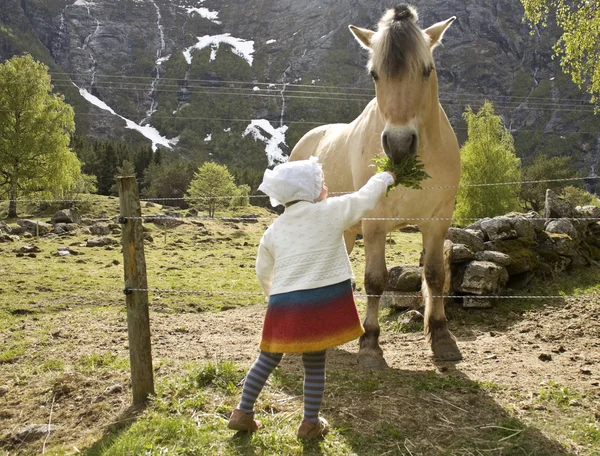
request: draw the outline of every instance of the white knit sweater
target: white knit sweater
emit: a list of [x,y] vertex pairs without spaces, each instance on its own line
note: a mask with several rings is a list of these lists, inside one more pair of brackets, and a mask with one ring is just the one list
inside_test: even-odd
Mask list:
[[305,201],[301,201],[290,206],[265,232],[260,242],[256,264],[257,276],[266,295],[316,288],[334,284],[354,277],[343,239],[343,232],[358,222],[369,212],[373,210],[389,185],[393,184],[393,178],[387,173],[380,173],[375,175],[358,191],[338,197],[332,197],[316,203]]

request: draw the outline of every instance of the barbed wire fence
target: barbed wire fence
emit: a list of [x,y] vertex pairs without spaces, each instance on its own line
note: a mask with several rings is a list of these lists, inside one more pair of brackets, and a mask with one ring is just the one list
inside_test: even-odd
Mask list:
[[[191,221],[216,221],[231,222],[258,221],[271,221],[278,218],[274,215],[269,217],[243,216],[210,217],[206,216],[170,214],[142,215],[141,203],[176,202],[189,202],[191,198],[140,198],[136,179],[132,176],[118,178],[120,211],[118,216],[109,216],[103,217],[121,226],[123,258],[124,284],[122,291],[126,300],[134,404],[144,403],[154,392],[149,323],[149,293],[156,296],[167,295],[255,297],[259,299],[263,296],[263,292],[247,291],[234,291],[222,289],[198,289],[152,288],[148,287],[144,248],[143,222],[166,226],[169,222],[186,220]],[[466,185],[446,186],[426,186],[419,190],[407,189],[403,191],[422,191],[452,188],[500,186],[511,185],[530,185],[598,179],[596,176],[494,183],[478,183]],[[558,294],[554,295],[468,295],[469,299],[482,300],[568,300],[582,298],[577,295]],[[363,221],[389,221],[406,222],[435,221],[468,222],[481,220],[481,218],[416,217],[366,217]],[[100,202],[105,200],[83,199],[18,199],[17,202],[71,204],[80,201],[91,202]],[[527,216],[527,220],[565,220],[595,222],[600,221],[599,217],[555,217]],[[397,292],[402,299],[419,299],[426,298],[423,293],[415,293]],[[204,196],[204,199],[226,199],[239,198],[239,195]],[[96,291],[101,294],[114,296],[118,290],[113,287]],[[382,296],[355,292],[356,299],[365,299]],[[267,198],[267,195],[248,195],[248,198]],[[451,294],[431,297],[440,298],[456,298]],[[36,237],[39,241],[45,238],[38,232]],[[337,192],[330,195],[342,195],[351,192]],[[0,200],[5,203],[11,200]]]

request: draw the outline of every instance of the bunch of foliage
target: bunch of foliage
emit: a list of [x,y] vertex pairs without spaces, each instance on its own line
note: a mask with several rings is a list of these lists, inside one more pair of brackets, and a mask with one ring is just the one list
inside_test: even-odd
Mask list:
[[34,195],[38,197],[47,197],[62,198],[64,194],[81,175],[81,166],[76,156],[69,148],[70,139],[75,129],[73,109],[65,103],[62,95],[53,94],[50,75],[47,66],[34,60],[29,54],[13,58],[0,65],[0,194],[10,198],[8,217],[17,217],[17,198],[21,196]]
[[[563,180],[560,179],[569,179],[574,177],[578,177],[578,173],[571,164],[571,159],[567,156],[557,156],[549,158],[544,155],[537,155],[534,159],[532,163],[522,168],[522,178],[525,183],[521,188],[520,197],[523,202],[525,209],[531,209],[535,211],[539,211],[543,209],[545,200],[546,190],[551,189],[556,193],[561,193],[566,186],[573,184],[573,181]],[[546,182],[549,180],[559,180],[556,182]]]
[[504,185],[476,186],[471,184],[492,184],[512,182],[519,182],[521,178],[521,166],[520,159],[516,157],[513,139],[509,131],[504,127],[500,116],[495,115],[493,105],[486,101],[481,109],[476,113],[469,107],[463,115],[468,127],[468,139],[461,149],[461,164],[462,168],[460,186],[456,199],[455,217],[461,219],[491,217],[502,215],[519,208],[519,192],[520,186],[516,184]]
[[228,207],[233,196],[237,196],[239,191],[235,184],[234,179],[226,166],[211,162],[206,162],[196,172],[188,188],[186,195],[187,199],[190,203],[195,205],[201,210],[207,210],[209,217],[214,217],[216,210],[220,209],[224,209]]
[[390,171],[394,173],[396,177],[396,182],[388,187],[388,192],[400,185],[402,185],[408,188],[421,189],[421,182],[425,179],[432,177],[424,171],[424,166],[420,161],[416,155],[413,156],[407,156],[398,163],[395,163],[387,157],[375,157],[371,160],[377,165],[377,172]]
[[586,89],[591,96],[591,102],[596,104],[596,109],[600,108],[598,104],[600,92],[600,61],[598,57],[600,38],[600,11],[596,1],[580,0],[520,0],[525,9],[525,18],[535,25],[540,24],[544,27],[548,25],[548,18],[552,18],[562,30],[562,34],[553,47],[555,55],[559,57],[561,66],[564,72],[572,77],[573,82]]

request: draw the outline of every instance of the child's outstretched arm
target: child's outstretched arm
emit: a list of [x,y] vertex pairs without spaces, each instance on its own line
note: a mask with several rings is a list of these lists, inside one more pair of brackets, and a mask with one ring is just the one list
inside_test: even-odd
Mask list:
[[364,186],[355,192],[336,198],[342,206],[342,211],[344,222],[344,230],[359,222],[364,216],[375,208],[382,196],[386,194],[387,188],[395,182],[395,177],[390,172],[383,172],[373,175]]
[[260,242],[256,262],[256,274],[264,293],[268,298],[270,295],[270,290],[272,285],[273,275],[274,258],[267,247],[264,235]]

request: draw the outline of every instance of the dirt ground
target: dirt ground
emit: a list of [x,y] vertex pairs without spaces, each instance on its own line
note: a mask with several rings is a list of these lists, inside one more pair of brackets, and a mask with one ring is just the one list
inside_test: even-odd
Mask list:
[[[432,359],[421,332],[382,331],[381,344],[390,368],[407,374],[433,371],[502,387],[490,392],[491,404],[510,410],[525,423],[536,427],[550,440],[554,440],[551,410],[538,400],[544,386],[560,385],[566,392],[565,413],[583,414],[600,419],[600,307],[597,294],[538,307],[526,312],[509,312],[450,309],[450,322],[465,360],[458,363],[437,363]],[[35,454],[41,451],[44,438],[32,444],[15,445],[12,437],[22,424],[51,422],[58,425],[46,443],[59,442],[75,454],[81,445],[89,445],[127,408],[130,398],[127,369],[99,371],[92,373],[71,372],[68,365],[61,374],[37,367],[53,359],[74,360],[88,353],[111,352],[124,359],[128,356],[126,316],[117,306],[90,309],[72,305],[60,313],[24,316],[19,330],[31,343],[30,348],[17,363],[0,363],[0,383],[5,389],[0,402],[0,455],[5,447],[8,454]],[[183,314],[151,312],[153,355],[158,379],[165,379],[180,372],[188,362],[203,360],[230,360],[242,366],[249,366],[255,357],[265,305],[259,304],[225,311]],[[357,341],[328,351],[328,373],[356,370]],[[297,370],[299,366],[297,358],[291,356],[282,363],[282,369]],[[574,454],[598,454],[574,443],[570,450]],[[40,337],[40,328],[47,328],[48,337]],[[465,411],[459,402],[451,406]]]

